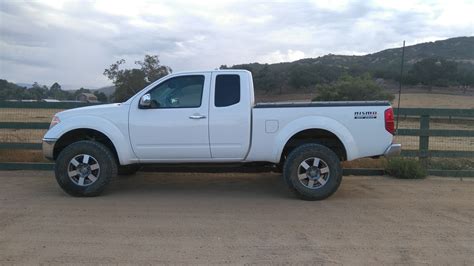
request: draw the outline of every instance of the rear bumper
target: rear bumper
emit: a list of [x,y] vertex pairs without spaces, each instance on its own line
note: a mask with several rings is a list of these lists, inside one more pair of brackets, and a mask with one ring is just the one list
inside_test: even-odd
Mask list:
[[42,149],[44,157],[50,160],[54,160],[54,146],[57,140],[58,139],[52,139],[44,138],[42,142]]
[[383,155],[386,157],[391,157],[400,155],[401,151],[401,144],[391,144],[385,151]]

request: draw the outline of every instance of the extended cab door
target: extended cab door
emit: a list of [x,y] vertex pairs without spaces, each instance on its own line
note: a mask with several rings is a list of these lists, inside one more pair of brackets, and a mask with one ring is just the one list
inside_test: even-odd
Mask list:
[[[140,95],[132,101],[129,118],[129,128],[132,147],[140,161],[149,162],[194,160],[211,159],[209,143],[209,116],[208,112],[211,72],[174,76],[161,82],[153,88]],[[147,93],[151,96],[151,107],[146,109],[139,109],[139,103],[140,97]]]
[[211,95],[210,99],[209,126],[211,154],[213,159],[231,159],[236,161],[244,159],[248,152],[250,146],[251,130],[251,112],[253,101],[253,97],[251,93],[253,89],[250,71],[215,71],[212,75]]

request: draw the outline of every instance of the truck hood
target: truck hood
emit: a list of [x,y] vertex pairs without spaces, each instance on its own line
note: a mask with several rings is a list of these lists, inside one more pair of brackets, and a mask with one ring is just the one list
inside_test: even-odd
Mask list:
[[62,119],[63,119],[79,115],[85,115],[104,116],[108,116],[116,112],[118,113],[124,109],[125,108],[129,108],[129,104],[119,103],[114,103],[112,104],[105,104],[83,107],[70,109],[60,112],[55,115]]

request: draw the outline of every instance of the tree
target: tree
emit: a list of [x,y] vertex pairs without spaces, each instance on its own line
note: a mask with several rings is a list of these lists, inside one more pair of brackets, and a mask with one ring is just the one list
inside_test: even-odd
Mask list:
[[28,91],[25,87],[21,87],[15,84],[3,79],[0,79],[0,100],[11,100],[30,99],[31,97]]
[[269,68],[267,64],[265,64],[263,68],[255,73],[253,73],[254,81],[254,86],[256,91],[261,91],[265,93],[268,93],[272,91],[277,91],[280,95],[282,92],[282,86],[284,85],[284,81],[282,79],[283,75],[275,71],[273,71]]
[[427,58],[415,63],[411,69],[408,74],[408,78],[411,82],[420,83],[424,85],[435,86],[447,86],[456,81],[458,74],[457,63],[453,61],[449,61],[444,59],[438,58]]
[[65,100],[69,98],[69,92],[62,90],[60,85],[56,82],[50,87],[48,94],[48,98],[51,98],[59,100]]
[[51,84],[50,90],[53,91],[57,91],[61,90],[61,86],[56,82],[52,85]]
[[97,98],[99,102],[107,102],[107,95],[106,97],[105,93],[97,91],[95,91],[94,94]]
[[312,100],[317,101],[356,101],[379,100],[388,100],[392,101],[395,97],[393,95],[385,91],[373,81],[370,75],[366,74],[359,77],[354,77],[346,75],[341,77],[338,81],[332,84],[328,84],[317,87],[319,95]]
[[143,62],[139,61],[135,61],[135,64],[139,65],[144,73],[145,75],[145,80],[149,83],[151,83],[172,72],[171,68],[167,66],[161,65],[159,60],[158,55],[145,55],[144,61]]
[[122,102],[120,101],[125,101],[137,92],[146,86],[162,77],[171,73],[172,69],[167,66],[161,65],[157,55],[152,56],[148,55],[145,55],[144,62],[136,61],[135,64],[140,66],[140,68],[125,69],[121,69],[121,66],[125,63],[124,59],[119,60],[107,69],[105,69],[103,74],[109,78],[114,84],[116,89],[114,95],[115,101]]
[[30,94],[32,99],[39,101],[48,97],[48,87],[46,86],[41,86],[36,82],[34,82],[32,86],[32,88],[28,89],[29,94]]

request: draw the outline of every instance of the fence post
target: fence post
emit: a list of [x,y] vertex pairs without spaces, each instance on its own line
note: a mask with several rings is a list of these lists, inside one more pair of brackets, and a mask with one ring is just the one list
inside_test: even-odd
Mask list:
[[421,133],[419,139],[419,158],[422,165],[426,168],[428,167],[429,151],[429,128],[430,116],[428,115],[421,115],[420,118],[420,129]]

